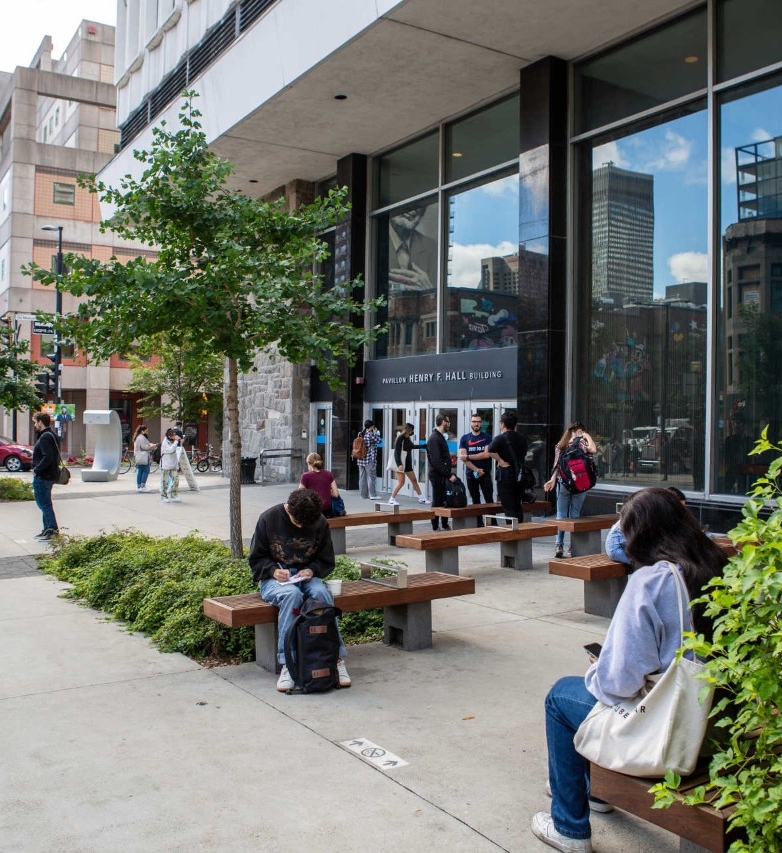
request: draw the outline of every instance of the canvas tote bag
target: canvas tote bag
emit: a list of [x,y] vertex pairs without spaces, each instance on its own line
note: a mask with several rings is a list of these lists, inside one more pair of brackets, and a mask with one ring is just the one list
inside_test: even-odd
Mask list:
[[[682,775],[691,774],[696,764],[705,734],[713,697],[713,688],[704,690],[706,694],[699,701],[699,695],[708,685],[696,676],[703,670],[703,664],[682,657],[674,660],[664,673],[647,677],[647,684],[637,696],[611,706],[598,701],[576,732],[574,743],[576,750],[591,762],[607,769],[633,776],[663,776],[668,768]],[[689,606],[687,591],[678,569],[668,563],[675,580],[680,618],[680,630],[684,631],[684,608]]]

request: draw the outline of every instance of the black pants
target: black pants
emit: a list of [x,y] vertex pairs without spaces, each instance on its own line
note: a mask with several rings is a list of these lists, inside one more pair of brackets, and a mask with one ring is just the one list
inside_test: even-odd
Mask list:
[[[494,501],[493,492],[493,484],[490,473],[485,473],[479,478],[475,478],[472,471],[466,471],[466,482],[468,491],[473,504],[481,504],[481,492],[483,496],[483,503],[491,503]],[[479,517],[477,520],[477,526],[480,527],[484,526],[483,518]]]
[[504,514],[508,517],[518,518],[522,518],[521,502],[522,504],[523,491],[515,481],[511,477],[497,481],[498,500],[502,505]]
[[[432,508],[445,506],[445,485],[448,478],[447,476],[430,471],[428,477],[432,494]],[[449,529],[448,519],[441,519],[437,516],[432,517],[432,529],[437,532],[439,523],[442,522],[442,529]]]

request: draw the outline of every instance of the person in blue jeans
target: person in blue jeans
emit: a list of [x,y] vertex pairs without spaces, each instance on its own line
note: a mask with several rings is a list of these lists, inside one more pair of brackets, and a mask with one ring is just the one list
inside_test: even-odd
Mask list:
[[[335,559],[330,530],[322,511],[322,501],[317,493],[307,488],[300,488],[291,492],[286,503],[276,505],[262,513],[257,522],[248,559],[254,581],[258,584],[261,598],[279,608],[278,625],[277,662],[282,666],[277,685],[277,691],[286,692],[294,688],[294,682],[285,663],[284,645],[286,636],[305,599],[314,598],[329,605],[333,605],[333,597],[322,581],[335,569]],[[337,668],[340,687],[350,687],[352,683],[345,664],[346,648],[340,634],[339,658]]]
[[[579,518],[587,493],[571,494],[565,487],[560,474],[558,464],[560,455],[568,448],[573,440],[578,436],[582,449],[589,454],[594,454],[597,450],[596,444],[580,421],[574,421],[567,427],[555,448],[554,464],[551,478],[544,485],[544,489],[547,493],[555,491],[556,501],[556,519]],[[558,531],[556,536],[555,551],[555,558],[564,558],[564,531]]]
[[48,413],[38,412],[33,417],[33,427],[38,437],[33,449],[32,465],[33,475],[33,490],[35,501],[42,514],[42,531],[33,538],[46,542],[60,533],[52,504],[52,489],[59,476],[60,455],[57,439],[51,428],[51,419]]
[[[626,552],[634,564],[640,567],[631,575],[613,617],[598,659],[593,661],[584,677],[568,676],[557,680],[545,699],[545,715],[551,812],[537,812],[532,821],[532,833],[547,845],[565,853],[592,853],[590,809],[605,811],[600,801],[589,802],[589,762],[575,750],[574,735],[597,701],[611,705],[637,695],[651,674],[664,672],[673,661],[681,642],[678,598],[671,566],[681,573],[691,602],[700,597],[707,582],[721,574],[728,557],[705,535],[692,515],[670,491],[651,487],[635,493],[623,506],[620,521],[626,537]],[[712,626],[700,603],[688,608],[685,630],[712,636]]]

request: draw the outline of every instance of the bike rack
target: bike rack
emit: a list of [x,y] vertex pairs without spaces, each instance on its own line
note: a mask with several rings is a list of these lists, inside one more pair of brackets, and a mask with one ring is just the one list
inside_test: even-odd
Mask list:
[[298,460],[303,466],[303,451],[299,448],[271,448],[262,450],[259,455],[260,479],[259,481],[261,485],[265,485],[265,466],[269,459],[289,458]]

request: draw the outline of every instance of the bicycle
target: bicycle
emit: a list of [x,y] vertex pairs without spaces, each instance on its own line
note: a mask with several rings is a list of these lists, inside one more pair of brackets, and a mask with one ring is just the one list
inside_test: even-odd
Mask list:
[[[132,469],[136,469],[136,464],[135,453],[128,447],[124,447],[118,472],[118,473],[123,474],[127,473]],[[159,463],[153,461],[150,455],[150,474],[158,471]]]
[[196,470],[201,473],[211,470],[216,471],[222,471],[222,455],[219,456],[213,453],[213,446],[207,443],[207,448],[205,452],[197,451],[194,451],[194,459],[196,452],[198,453],[198,458],[195,464]]

